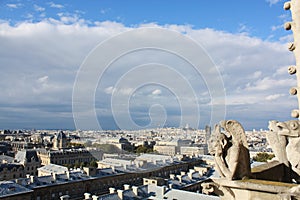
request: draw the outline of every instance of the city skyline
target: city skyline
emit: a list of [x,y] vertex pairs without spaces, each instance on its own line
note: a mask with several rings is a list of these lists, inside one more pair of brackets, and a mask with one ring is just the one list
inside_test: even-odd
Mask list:
[[[247,130],[253,129],[266,128],[269,120],[285,121],[291,119],[289,111],[297,107],[296,98],[289,96],[288,89],[296,84],[296,80],[287,73],[287,66],[294,64],[293,54],[287,50],[287,42],[292,40],[291,32],[286,32],[283,28],[283,23],[292,19],[289,14],[283,11],[283,1],[272,0],[264,1],[245,1],[241,4],[237,1],[218,2],[215,6],[208,2],[191,1],[187,4],[182,1],[154,1],[150,2],[132,1],[89,2],[85,4],[81,1],[55,1],[43,2],[29,1],[2,1],[0,11],[0,41],[2,45],[0,56],[0,63],[3,75],[0,84],[2,90],[0,104],[1,119],[0,129],[34,128],[39,129],[75,129],[72,111],[72,92],[77,73],[84,60],[95,47],[106,40],[121,33],[143,27],[163,28],[178,32],[194,40],[204,48],[219,71],[224,84],[226,111],[226,119],[234,119],[240,121]],[[171,60],[168,64],[178,70],[187,68],[186,64],[160,52],[139,52],[115,62],[111,69],[107,70],[100,82],[95,93],[97,115],[103,129],[118,129],[111,108],[111,98],[116,89],[115,85],[119,79],[131,69],[132,65],[144,61],[151,64],[152,58],[158,63]],[[134,93],[130,87],[116,92],[131,94],[130,105],[130,116],[142,128],[149,123],[149,110],[154,104],[164,108],[167,115],[166,126],[179,126],[182,113],[178,98],[169,88],[154,84],[139,87]],[[195,76],[192,71],[186,70],[185,78],[191,81],[200,112],[200,129],[210,123],[211,99],[203,77]],[[192,112],[185,112],[188,117],[193,118]],[[173,79],[161,75],[160,79]],[[124,74],[120,73],[121,68],[126,69]],[[138,74],[135,79],[144,78]]]

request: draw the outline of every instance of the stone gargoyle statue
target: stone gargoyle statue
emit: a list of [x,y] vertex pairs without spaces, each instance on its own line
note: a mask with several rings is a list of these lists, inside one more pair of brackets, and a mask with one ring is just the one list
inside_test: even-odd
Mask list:
[[221,177],[231,180],[239,180],[250,176],[251,172],[250,163],[250,159],[247,141],[244,129],[240,123],[234,120],[228,120],[222,121],[216,125],[209,141],[209,146],[210,154],[214,155],[215,161],[216,169],[219,173]]
[[267,140],[269,143],[275,155],[279,162],[284,163],[287,167],[291,167],[294,172],[300,176],[300,123],[297,119],[284,122],[272,121],[269,122],[269,131],[266,135]]

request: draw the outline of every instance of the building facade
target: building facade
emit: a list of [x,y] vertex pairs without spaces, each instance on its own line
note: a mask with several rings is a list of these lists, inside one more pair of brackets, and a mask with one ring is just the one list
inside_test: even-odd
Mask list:
[[65,149],[54,151],[51,150],[49,151],[43,149],[38,151],[38,155],[41,160],[42,164],[43,165],[54,164],[61,165],[65,165],[79,163],[89,163],[94,160],[96,160],[94,156],[87,150],[83,149]]
[[38,174],[37,168],[41,167],[41,161],[39,158],[36,150],[25,150],[27,149],[19,151],[18,151],[15,157],[16,162],[17,162],[23,165],[24,167],[24,174],[27,175],[27,174],[37,176]]
[[176,153],[176,146],[172,145],[155,145],[153,148],[154,151],[156,151],[161,154],[174,156]]

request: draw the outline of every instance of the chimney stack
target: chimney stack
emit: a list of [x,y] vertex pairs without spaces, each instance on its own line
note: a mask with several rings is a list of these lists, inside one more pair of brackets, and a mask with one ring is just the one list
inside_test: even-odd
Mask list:
[[67,179],[70,179],[70,172],[68,171],[66,171]]
[[57,179],[57,175],[58,174],[54,173],[52,175],[54,181],[58,180]]
[[175,176],[177,177],[180,183],[182,183],[182,176],[180,175]]
[[115,192],[115,188],[111,188],[113,187],[109,188],[109,192],[110,194],[114,194]]
[[121,190],[117,190],[118,197],[122,200],[124,199],[124,193],[123,192],[125,191]]
[[60,197],[60,200],[69,200],[70,196],[68,195],[64,195]]
[[138,187],[136,186],[132,186],[132,190],[135,195],[138,196]]
[[111,166],[112,172],[115,172],[115,166]]
[[16,184],[21,184],[23,182],[19,179],[15,179]]
[[34,183],[34,176],[30,176],[30,183]]
[[174,180],[175,178],[175,174],[171,174],[169,175],[171,180]]
[[161,189],[161,197],[163,197],[167,189],[166,186],[162,186]]
[[193,172],[189,172],[187,173],[189,178],[192,179],[193,179]]
[[87,200],[91,200],[91,194],[89,193],[84,193],[84,199]]
[[126,184],[122,185],[124,186],[124,190],[129,190],[130,189],[130,185]]

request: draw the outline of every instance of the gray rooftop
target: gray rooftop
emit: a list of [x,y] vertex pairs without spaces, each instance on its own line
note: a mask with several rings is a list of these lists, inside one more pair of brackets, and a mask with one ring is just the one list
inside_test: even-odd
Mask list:
[[4,155],[0,155],[0,160],[3,164],[4,162],[9,163],[13,163],[15,159],[13,159],[15,158],[10,156]]
[[38,155],[37,157],[37,152],[34,150],[22,150],[18,151],[15,157],[16,160],[21,163],[28,162],[38,162],[39,160]]
[[51,173],[62,174],[66,173],[68,170],[68,168],[60,165],[51,164],[47,164],[49,165],[46,165],[37,169],[39,171],[40,171],[51,174]]
[[17,194],[24,193],[33,192],[33,190],[28,189],[20,185],[19,185],[12,181],[0,181],[0,198],[3,197],[5,197]]
[[[220,198],[216,196],[207,195],[198,193],[181,190],[173,189],[169,189],[164,186],[148,185],[148,192],[154,194],[155,194],[148,198],[149,199],[159,200],[164,198],[171,199],[186,200],[190,199],[209,200],[219,200]],[[161,192],[164,190],[163,187],[165,188],[165,192]]]

